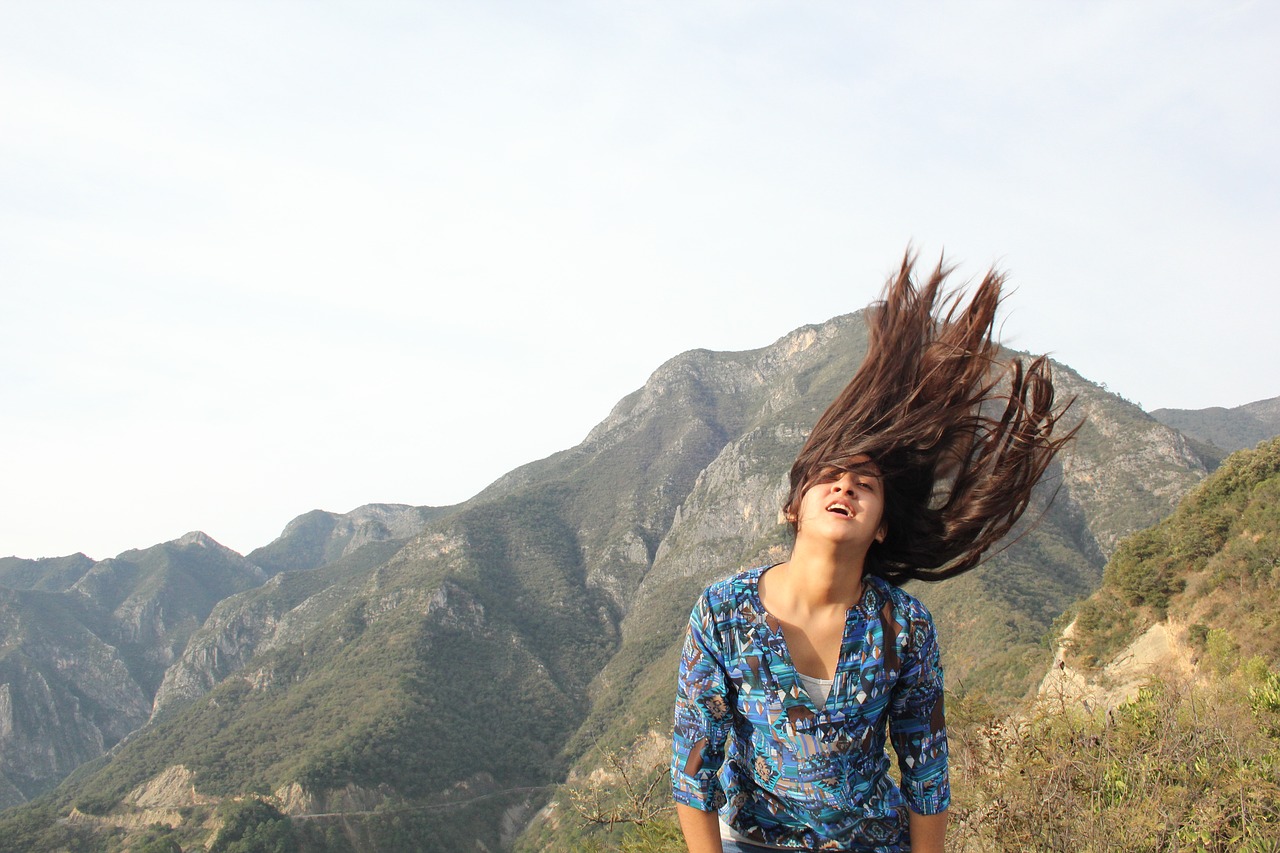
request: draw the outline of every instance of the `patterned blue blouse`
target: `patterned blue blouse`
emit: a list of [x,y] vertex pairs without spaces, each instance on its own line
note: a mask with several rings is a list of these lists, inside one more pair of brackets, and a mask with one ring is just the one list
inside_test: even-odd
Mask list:
[[[926,608],[911,595],[877,577],[865,576],[863,599],[848,612],[839,659],[828,699],[822,708],[816,708],[798,680],[779,622],[762,607],[757,584],[767,566],[739,573],[706,589],[693,609],[682,656],[675,713],[672,772],[675,801],[705,811],[718,810],[736,832],[764,844],[805,849],[893,853],[909,850],[907,807],[922,815],[946,810],[950,800],[942,674],[934,625]],[[890,779],[885,725],[898,758],[901,785]]]

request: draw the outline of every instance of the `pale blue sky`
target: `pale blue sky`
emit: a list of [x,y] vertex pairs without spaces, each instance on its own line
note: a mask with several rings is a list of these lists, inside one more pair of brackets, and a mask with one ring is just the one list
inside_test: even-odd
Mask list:
[[969,276],[998,261],[1013,275],[1004,328],[1008,344],[1053,355],[1147,408],[1233,406],[1280,394],[1274,363],[1280,219],[1277,195],[1280,11],[1265,3],[427,2],[69,3],[46,0],[0,5],[0,478],[0,556],[110,555],[200,529],[242,553],[270,541],[290,518],[315,507],[344,512],[369,501],[439,504],[461,501],[516,465],[573,445],[664,360],[688,348],[745,349],[766,345],[793,328],[864,307],[910,240],[932,258],[944,247]]

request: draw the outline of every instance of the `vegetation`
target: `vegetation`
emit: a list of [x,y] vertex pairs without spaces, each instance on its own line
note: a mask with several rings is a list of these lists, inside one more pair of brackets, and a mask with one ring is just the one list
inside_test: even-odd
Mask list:
[[551,850],[587,853],[622,850],[646,853],[685,849],[674,815],[668,766],[668,745],[666,739],[647,737],[628,751],[605,749],[596,744],[591,757],[602,765],[587,776],[578,776],[558,790],[547,809],[557,816],[553,825],[543,822],[537,831],[524,833],[516,847],[517,853],[546,853]]
[[1269,660],[1280,659],[1280,618],[1275,603],[1280,586],[1280,442],[1278,438],[1230,456],[1213,475],[1189,493],[1169,518],[1123,541],[1105,570],[1102,589],[1079,607],[1072,661],[1088,668],[1107,660],[1153,621],[1170,617],[1187,626],[1190,641],[1206,652],[1212,630],[1223,632],[1215,643],[1235,642],[1244,656],[1260,655]]
[[1205,851],[1272,851],[1280,849],[1280,740],[1276,736],[1278,718],[1267,691],[1280,676],[1258,663],[1263,675],[1239,673],[1208,685],[1152,683],[1133,701],[1109,713],[1093,716],[1068,707],[1041,705],[1025,718],[957,720],[952,746],[959,802],[954,811],[956,850],[1031,851]]
[[241,799],[228,801],[218,810],[222,825],[208,849],[211,853],[296,853],[298,845],[290,820],[269,802],[258,798],[249,797]]
[[1229,457],[1217,472],[1189,494],[1169,518],[1124,540],[1105,569],[1103,587],[1078,608],[1070,660],[1087,669],[1104,664],[1155,620],[1167,618],[1186,627],[1186,640],[1199,652],[1199,678],[1186,683],[1156,682],[1143,689],[1135,700],[1111,712],[1088,714],[1078,708],[1046,704],[1003,718],[974,700],[952,704],[953,748],[957,770],[959,850],[1280,851],[1280,631],[1276,618],[1280,584],[1280,438]]
[[[1194,683],[1152,682],[1133,701],[1114,709],[1091,714],[1064,702],[1042,702],[1005,715],[980,695],[952,698],[948,705],[954,794],[948,850],[979,853],[1159,853],[1176,851],[1261,853],[1280,850],[1280,672],[1255,657],[1230,673]],[[576,824],[553,833],[526,837],[520,851],[683,853],[684,848],[670,805],[659,811],[620,774],[616,755],[604,759],[614,772],[601,778],[620,782],[612,788],[587,780],[561,794],[576,804]],[[666,781],[662,767],[650,771]],[[602,790],[610,805],[601,809]]]
[[181,834],[166,825],[156,823],[145,829],[135,843],[130,845],[133,853],[183,853],[183,849],[179,839]]

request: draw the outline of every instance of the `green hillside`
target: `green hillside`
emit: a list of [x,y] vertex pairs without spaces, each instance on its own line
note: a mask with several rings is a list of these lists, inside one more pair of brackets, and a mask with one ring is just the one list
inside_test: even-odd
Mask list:
[[1155,620],[1169,618],[1186,627],[1190,640],[1206,652],[1212,639],[1217,653],[1228,647],[1241,657],[1261,656],[1271,664],[1280,663],[1280,613],[1275,604],[1280,577],[1280,437],[1229,457],[1215,474],[1190,493],[1171,517],[1125,541],[1107,567],[1102,590],[1079,608],[1075,652],[1079,661],[1087,666],[1105,660]]

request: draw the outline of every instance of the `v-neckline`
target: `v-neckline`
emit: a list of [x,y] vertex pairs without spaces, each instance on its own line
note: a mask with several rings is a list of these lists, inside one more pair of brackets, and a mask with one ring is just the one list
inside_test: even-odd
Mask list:
[[832,702],[841,682],[841,666],[846,660],[846,651],[850,644],[850,634],[859,612],[865,613],[868,609],[867,604],[873,584],[868,576],[864,576],[861,594],[857,603],[846,609],[839,647],[830,685],[825,702],[820,705],[810,696],[801,679],[801,675],[794,661],[780,619],[770,613],[763,603],[760,591],[760,581],[765,573],[781,564],[774,564],[763,568],[756,575],[750,586],[750,591],[759,621],[769,633],[777,638],[779,650],[796,687],[815,711],[821,712]]

